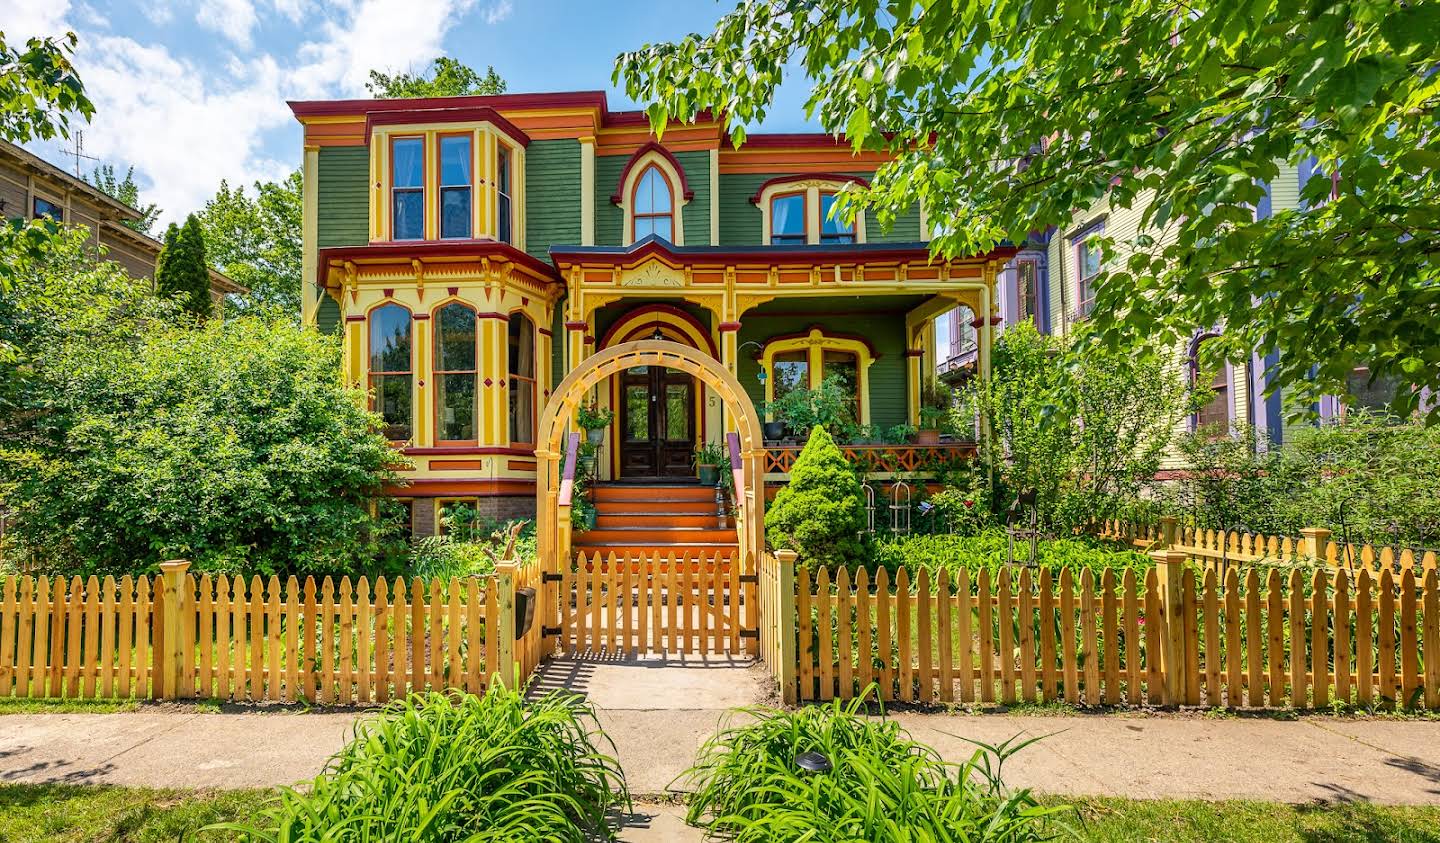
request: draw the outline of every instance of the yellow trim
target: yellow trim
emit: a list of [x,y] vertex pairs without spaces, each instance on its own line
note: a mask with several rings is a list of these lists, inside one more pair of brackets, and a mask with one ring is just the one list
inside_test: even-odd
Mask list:
[[[761,191],[759,205],[762,215],[762,235],[766,243],[770,241],[771,227],[771,203],[776,196],[791,194],[803,194],[806,200],[805,215],[806,244],[819,244],[821,236],[820,197],[822,193],[839,193],[849,181],[815,178],[769,185]],[[861,212],[856,214],[854,225],[856,243],[866,243],[865,214]]]
[[870,403],[868,387],[868,370],[874,359],[868,346],[862,340],[828,335],[820,328],[813,328],[804,336],[775,340],[766,344],[762,353],[762,366],[766,375],[765,388],[765,399],[767,403],[774,400],[774,358],[778,354],[790,351],[803,350],[807,352],[808,388],[817,389],[823,381],[823,353],[828,350],[838,351],[855,354],[857,361],[857,386],[860,415],[859,424],[870,424]]
[[581,152],[581,246],[595,246],[595,137],[590,136],[580,138]]
[[[615,345],[638,341],[624,338],[638,328],[656,325],[661,327],[663,337],[668,341],[689,345],[702,354],[708,356],[713,339],[677,314],[660,311],[643,311],[625,314],[609,330],[614,341],[595,351],[602,351]],[[612,409],[615,414],[615,420],[607,431],[607,442],[610,453],[610,479],[620,478],[619,432],[622,415],[620,406],[619,379],[612,377],[609,388],[600,392],[600,405]],[[714,432],[705,415],[708,387],[702,383],[692,390],[695,427],[691,432],[697,445]],[[640,339],[651,339],[647,336]]]
[[621,205],[624,215],[622,238],[626,246],[634,242],[634,220],[632,199],[636,183],[652,165],[659,169],[667,182],[671,196],[673,246],[685,246],[683,215],[683,207],[688,204],[681,191],[682,180],[679,173],[663,155],[653,149],[636,161],[629,171],[625,181],[621,186]]
[[709,150],[710,219],[710,245],[720,245],[720,212],[719,208],[720,182],[719,147]]
[[318,148],[306,147],[303,153],[302,178],[302,288],[301,315],[303,325],[314,326],[317,321],[318,306],[325,292],[317,288],[313,281],[316,277],[316,266],[318,251]]

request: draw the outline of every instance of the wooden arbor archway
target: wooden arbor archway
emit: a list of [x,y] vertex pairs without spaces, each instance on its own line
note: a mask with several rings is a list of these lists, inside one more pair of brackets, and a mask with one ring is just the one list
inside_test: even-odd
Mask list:
[[740,462],[736,474],[738,551],[753,554],[757,564],[764,546],[763,454],[760,419],[738,379],[717,360],[692,347],[666,340],[642,340],[618,344],[586,358],[562,380],[549,398],[539,420],[537,432],[537,485],[536,489],[538,553],[546,571],[558,571],[562,557],[569,555],[569,507],[559,506],[560,471],[566,429],[573,426],[574,415],[590,388],[629,368],[640,366],[662,366],[690,374],[711,388],[724,402],[739,438]]

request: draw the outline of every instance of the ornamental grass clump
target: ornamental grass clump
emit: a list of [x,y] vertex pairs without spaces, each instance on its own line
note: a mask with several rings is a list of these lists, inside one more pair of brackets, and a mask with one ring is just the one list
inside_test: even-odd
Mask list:
[[276,802],[263,810],[256,824],[216,826],[252,841],[342,840],[347,841],[582,841],[614,838],[605,821],[608,810],[630,802],[618,763],[596,745],[609,740],[594,725],[594,710],[577,696],[556,692],[528,702],[520,694],[497,686],[482,696],[416,695],[387,707],[377,718],[357,724],[354,737],[331,761],[326,771],[302,789],[282,788]]
[[[1048,839],[1062,828],[1053,817],[1068,808],[1040,806],[1028,789],[1008,791],[1000,777],[1003,761],[1033,741],[979,747],[964,764],[947,763],[931,748],[913,740],[893,720],[865,715],[863,698],[791,711],[747,709],[741,713],[754,721],[722,731],[702,746],[697,763],[684,775],[695,791],[688,804],[687,823],[705,828],[711,837],[745,843],[853,841],[934,841],[1002,841],[1010,843]],[[819,753],[804,760],[811,772],[796,761],[804,753]]]

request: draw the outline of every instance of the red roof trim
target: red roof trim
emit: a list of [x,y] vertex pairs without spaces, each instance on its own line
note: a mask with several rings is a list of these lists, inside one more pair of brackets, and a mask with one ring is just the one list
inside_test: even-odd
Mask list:
[[869,187],[869,180],[851,175],[836,173],[810,173],[779,176],[768,180],[760,185],[755,192],[749,199],[750,204],[758,204],[765,190],[773,186],[790,183],[813,180],[822,180],[857,183],[865,187]]
[[679,187],[685,201],[691,201],[694,196],[694,191],[689,188],[685,171],[683,167],[670,151],[657,142],[652,140],[641,146],[630,158],[621,172],[614,192],[611,197],[612,204],[620,204],[624,199],[623,195],[624,186],[631,171],[642,158],[651,152],[655,152],[672,166],[680,177]]
[[826,133],[777,133],[765,134],[748,134],[741,148],[789,148],[787,149],[826,147],[850,146],[844,135],[834,135]]
[[366,117],[366,140],[368,144],[376,125],[400,125],[414,123],[465,123],[490,122],[502,132],[522,146],[529,146],[530,140],[528,135],[492,108],[482,106],[476,107],[420,109],[368,113]]
[[496,240],[463,240],[385,242],[354,246],[327,247],[319,250],[317,263],[318,283],[323,286],[332,261],[379,259],[399,260],[438,257],[458,257],[491,258],[514,263],[546,282],[559,285],[563,283],[555,267],[520,250],[510,244]]
[[494,109],[524,109],[566,107],[595,108],[603,112],[607,109],[605,92],[587,91],[449,97],[294,101],[287,102],[295,117],[338,116],[424,109],[452,109],[472,107],[486,107]]

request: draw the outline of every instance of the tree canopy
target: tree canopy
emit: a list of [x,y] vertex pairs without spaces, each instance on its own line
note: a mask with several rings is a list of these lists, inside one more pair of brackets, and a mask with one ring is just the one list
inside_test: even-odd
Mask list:
[[492,67],[487,67],[484,75],[453,58],[436,57],[426,72],[415,74],[407,71],[390,74],[371,69],[366,87],[375,98],[405,98],[503,94],[507,84]]
[[181,227],[172,222],[166,232],[162,249],[157,259],[155,278],[156,289],[162,297],[175,298],[187,312],[202,318],[210,316],[213,309],[210,291],[209,267],[206,258],[204,238],[197,216],[191,213]]
[[[1440,286],[1436,282],[1440,246],[1439,5],[1401,0],[1258,0],[1248,3],[1166,0],[1075,0],[1065,3],[1000,0],[973,4],[901,0],[745,0],[711,31],[619,56],[614,77],[647,108],[657,128],[710,109],[727,120],[738,143],[745,124],[764,119],[787,66],[799,66],[813,85],[806,110],[858,149],[890,150],[895,156],[866,187],[847,193],[841,209],[874,208],[882,223],[916,202],[925,202],[930,220],[943,220],[932,247],[945,254],[976,253],[1050,229],[1069,237],[1078,211],[1143,207],[1138,234],[1100,234],[1103,264],[1092,318],[1080,321],[1081,341],[1144,351],[1168,351],[1194,330],[1224,324],[1225,337],[1205,348],[1238,359],[1254,350],[1281,352],[1266,381],[1304,407],[1321,394],[1346,394],[1346,378],[1359,366],[1395,385],[1393,410],[1406,414],[1419,406],[1418,388],[1440,389]],[[1264,215],[1268,184],[1295,170],[1309,174],[1300,190],[1305,208]],[[1440,405],[1427,418],[1440,423]]]
[[123,178],[117,178],[114,167],[108,163],[96,167],[87,181],[101,191],[141,212],[139,217],[123,223],[129,227],[143,233],[149,233],[160,213],[160,209],[155,203],[141,204],[138,185],[134,181],[134,166],[129,167]]
[[274,308],[298,319],[300,308],[302,249],[302,189],[301,174],[297,171],[281,182],[255,182],[253,194],[248,194],[243,186],[232,188],[223,180],[216,194],[197,215],[202,232],[207,256],[212,266],[249,290],[248,295],[231,298],[242,311],[257,306]]

